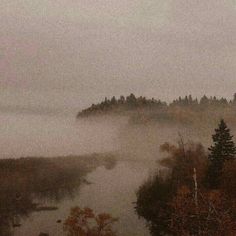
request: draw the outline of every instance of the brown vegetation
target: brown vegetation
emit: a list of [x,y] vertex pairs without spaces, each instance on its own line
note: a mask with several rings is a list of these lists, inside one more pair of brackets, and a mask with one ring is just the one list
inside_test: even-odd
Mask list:
[[[40,199],[48,199],[56,201],[59,201],[67,196],[72,196],[84,181],[83,182],[85,175],[97,167],[101,165],[111,168],[115,166],[115,158],[111,155],[106,154],[102,155],[94,154],[93,155],[60,157],[50,158],[38,158],[32,157],[16,159],[4,159],[0,160],[0,184],[1,188],[0,195],[0,222],[0,236],[10,236],[11,228],[20,226],[20,221],[21,217],[26,216],[35,211],[56,210],[57,208],[53,206],[40,206]],[[36,197],[38,201],[34,201]]]
[[114,218],[110,215],[106,213],[104,213],[96,215],[93,211],[92,209],[88,208],[81,209],[80,207],[76,207],[72,208],[69,216],[66,220],[64,224],[64,229],[68,234],[68,236],[115,236],[116,234],[112,228],[112,225],[119,219],[115,218]]
[[235,190],[236,178],[236,164],[234,158],[224,163],[220,184],[216,189],[210,188],[206,181],[206,175],[208,171],[210,159],[208,159],[208,155],[201,144],[188,143],[184,144],[182,138],[177,146],[166,143],[160,149],[168,154],[160,163],[164,168],[164,172],[159,173],[142,185],[137,193],[137,201],[136,210],[139,216],[144,217],[147,221],[150,231],[154,236],[161,235],[165,235],[188,236],[192,235],[201,236],[213,235],[220,236],[231,236],[236,235],[236,207],[235,198],[236,194]]

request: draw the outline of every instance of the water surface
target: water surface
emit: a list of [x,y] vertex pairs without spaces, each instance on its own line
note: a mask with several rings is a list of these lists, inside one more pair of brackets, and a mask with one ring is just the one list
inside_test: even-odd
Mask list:
[[5,113],[0,113],[0,147],[1,153],[0,158],[8,158],[26,156],[60,156],[74,154],[82,154],[87,153],[112,151],[117,149],[116,136],[119,129],[119,125],[112,122],[99,120],[99,122],[92,120],[87,121],[83,120],[78,121],[74,118],[76,114],[60,115],[57,116],[53,115],[45,115]]
[[48,233],[51,235],[55,235],[62,236],[63,234],[62,224],[56,223],[58,219],[63,221],[69,213],[70,208],[74,206],[86,207],[87,206],[93,209],[98,213],[106,212],[112,214],[112,216],[120,218],[117,224],[116,222],[115,228],[119,235],[128,236],[148,236],[149,234],[148,230],[145,226],[145,222],[143,220],[139,219],[135,212],[134,208],[136,199],[136,191],[150,173],[152,163],[121,161],[114,168],[109,170],[104,167],[99,167],[88,175],[87,180],[92,184],[85,184],[72,196],[70,196],[58,202],[51,200],[44,201],[46,205],[54,205],[58,206],[58,210],[52,211],[35,212],[31,214],[26,218],[21,220],[22,226],[15,229],[14,232],[14,236],[38,235],[35,233],[44,232]]

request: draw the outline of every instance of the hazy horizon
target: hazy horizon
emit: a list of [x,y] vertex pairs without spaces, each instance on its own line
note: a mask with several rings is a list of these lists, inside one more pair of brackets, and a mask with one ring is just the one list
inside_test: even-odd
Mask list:
[[[234,203],[236,167],[234,162],[236,133],[236,0],[6,0],[0,0],[0,187],[0,236],[55,235],[59,236],[79,234],[136,236],[196,234],[234,234],[236,208]],[[150,98],[154,98],[170,104],[173,100],[190,95],[199,99],[199,103],[189,97],[167,106]],[[204,95],[220,99],[201,99]],[[116,102],[112,97],[120,98],[121,94],[125,97]],[[232,102],[228,103],[222,97]]]
[[168,101],[180,96],[188,94],[199,97],[203,95],[231,98],[236,89],[236,49],[236,2],[232,0],[207,0],[203,2],[180,0],[122,0],[118,1],[112,0],[108,2],[104,0],[95,1],[70,1],[60,0],[56,1],[16,0],[8,1],[2,0],[0,4],[0,108],[2,112],[39,112],[59,113],[66,111],[75,112],[105,97],[118,96],[122,94],[127,95],[132,92],[137,95],[159,98]]

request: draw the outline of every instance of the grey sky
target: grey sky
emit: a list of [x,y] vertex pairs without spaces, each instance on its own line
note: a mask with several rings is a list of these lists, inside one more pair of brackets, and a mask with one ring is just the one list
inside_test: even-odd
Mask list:
[[190,93],[197,97],[204,94],[231,97],[236,90],[236,2],[232,0],[127,0],[26,0],[0,0],[0,109],[4,110],[8,107],[25,110],[46,109],[58,110],[82,108],[107,96],[134,93],[138,95],[152,96],[166,100]]

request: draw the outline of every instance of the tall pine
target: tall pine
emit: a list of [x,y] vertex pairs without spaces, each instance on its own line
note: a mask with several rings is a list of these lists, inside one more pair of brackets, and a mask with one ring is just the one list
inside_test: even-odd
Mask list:
[[209,164],[207,176],[207,180],[209,187],[213,188],[217,188],[220,184],[220,180],[225,160],[226,161],[232,160],[235,158],[236,152],[236,148],[234,143],[232,139],[234,137],[230,134],[230,130],[227,126],[224,120],[222,119],[217,129],[215,129],[215,134],[212,135],[213,143],[213,144],[209,149],[210,152],[209,157]]

